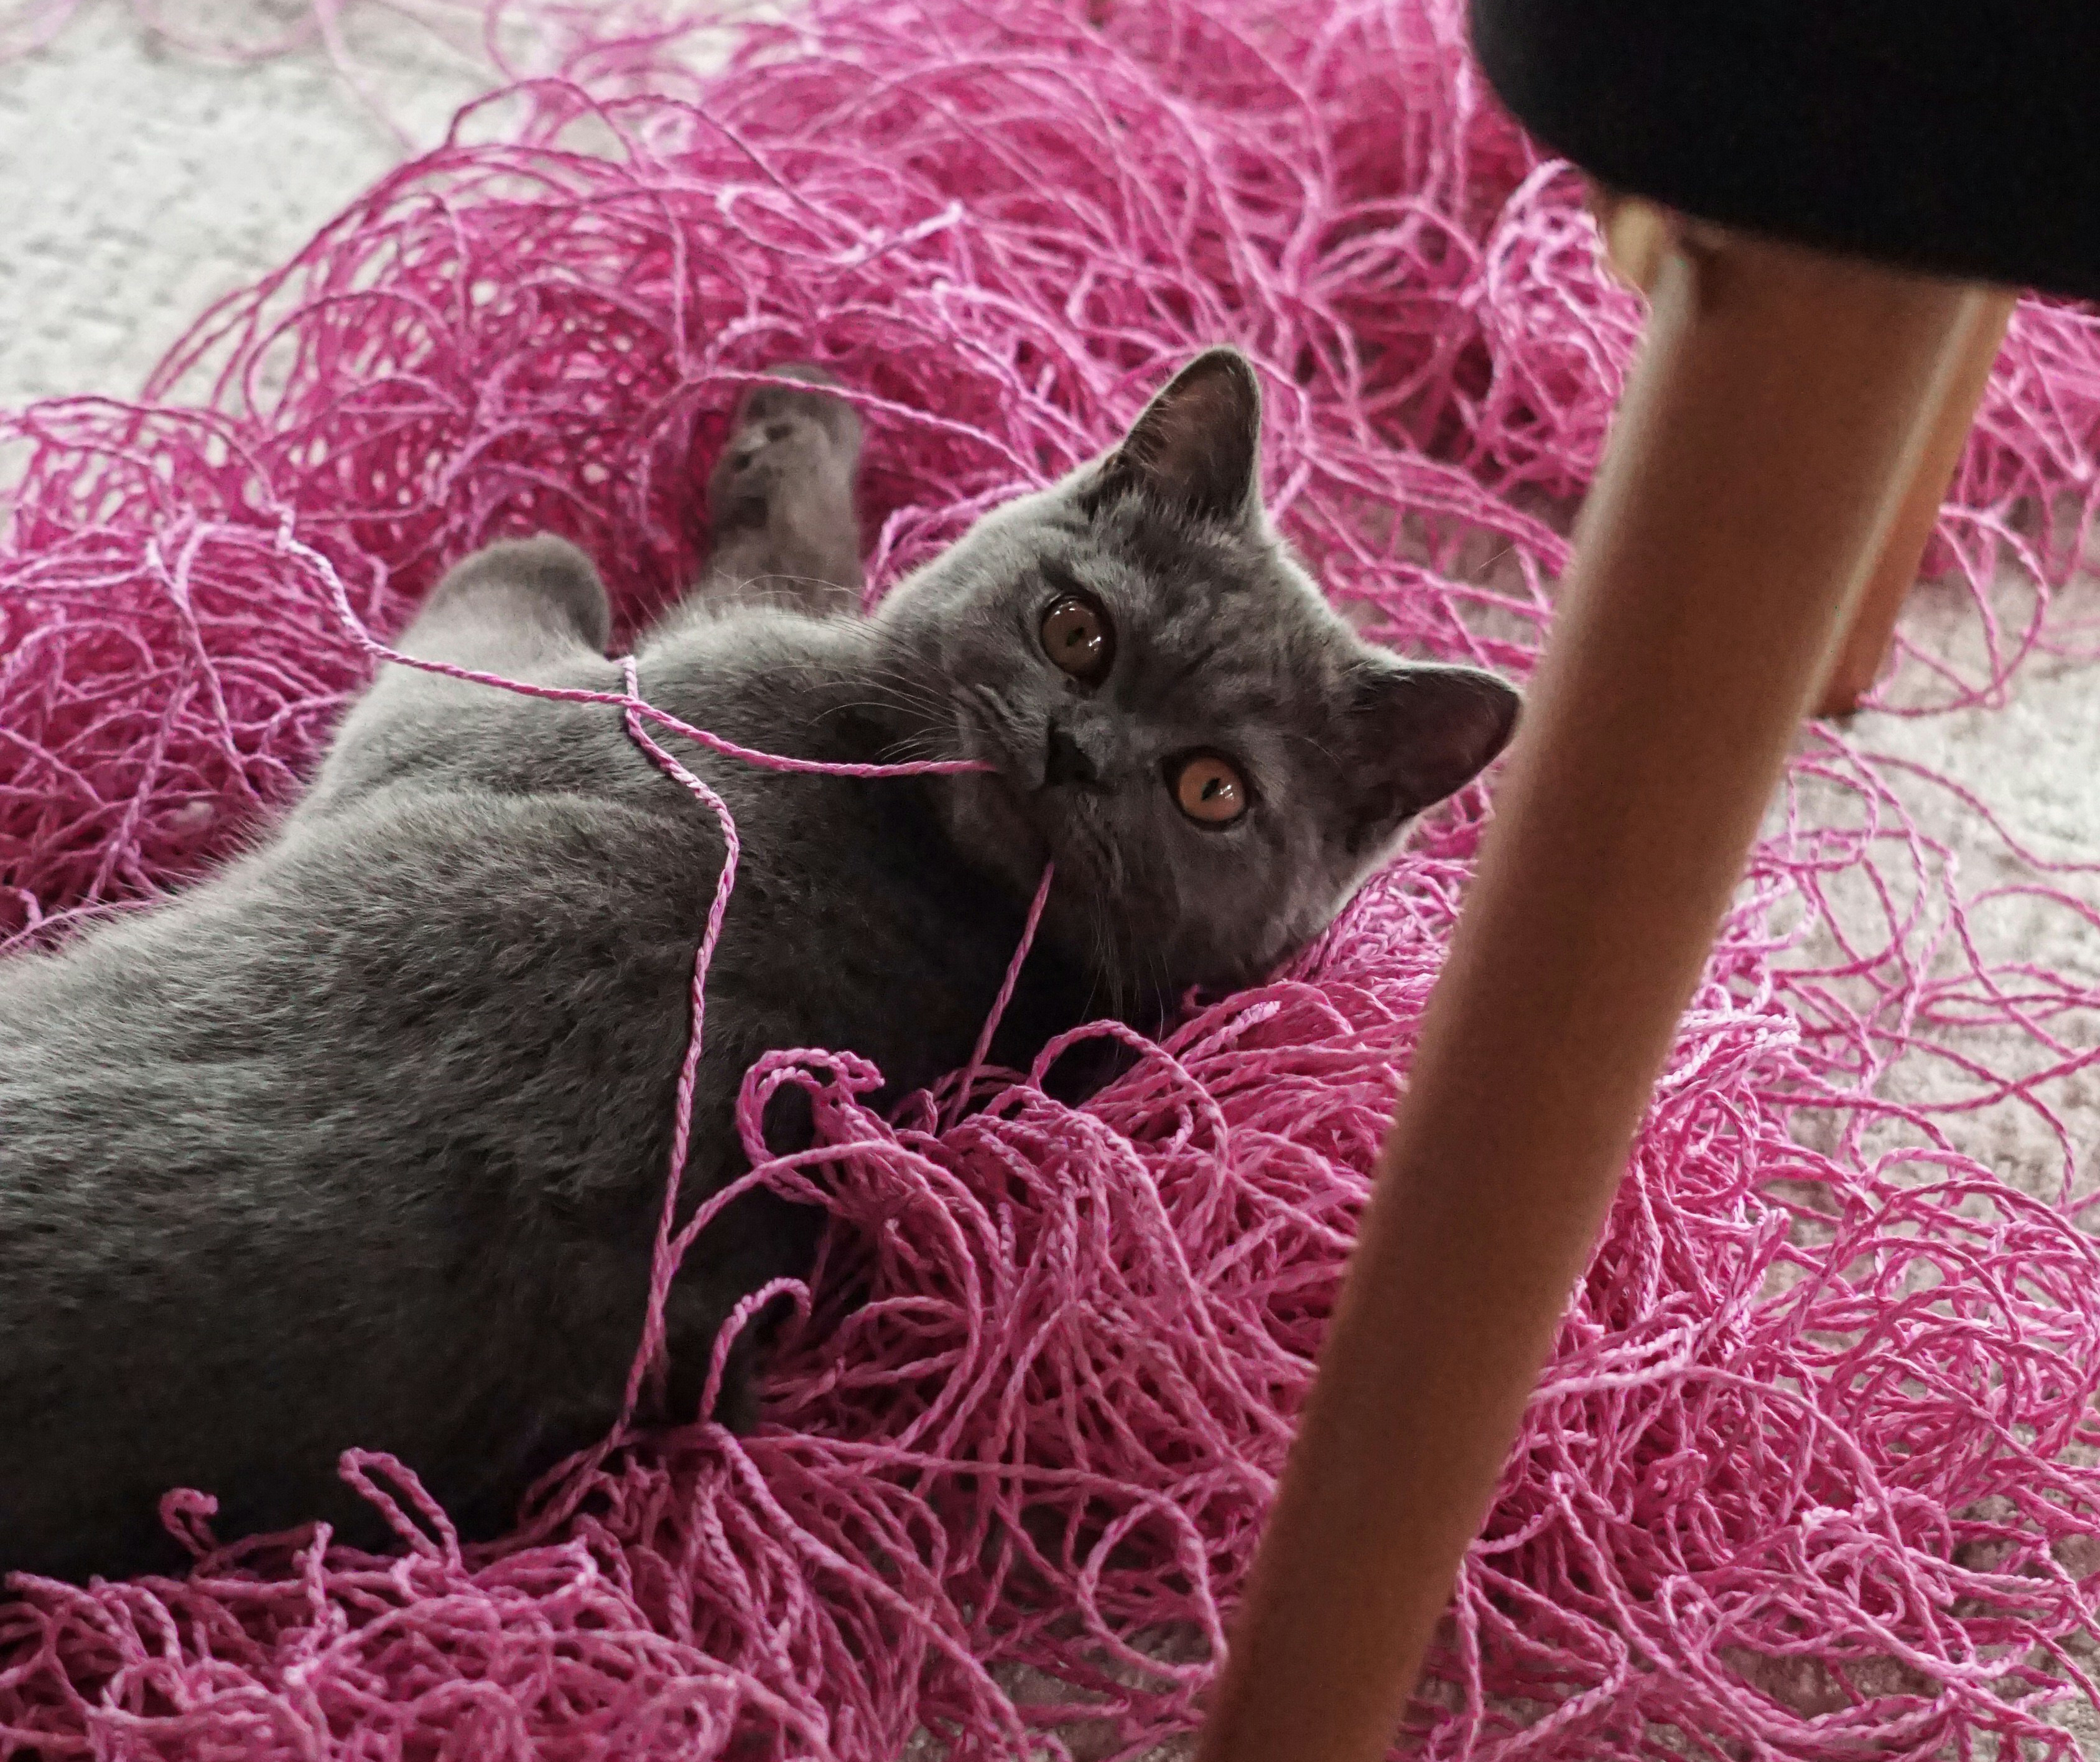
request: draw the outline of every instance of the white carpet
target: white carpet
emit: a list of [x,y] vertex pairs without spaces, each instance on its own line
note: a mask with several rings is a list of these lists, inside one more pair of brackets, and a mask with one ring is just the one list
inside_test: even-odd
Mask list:
[[[399,143],[317,51],[238,68],[216,67],[156,44],[116,0],[88,0],[53,46],[0,68],[0,178],[8,244],[0,253],[0,404],[63,394],[134,394],[157,357],[206,303],[275,266],[400,154]],[[2047,857],[2100,864],[2100,667],[2038,663],[2023,670],[2007,707],[1915,719],[1873,714],[1858,719],[1848,737],[1868,751],[1897,754],[1957,778],[1988,800],[2014,833]],[[373,94],[420,143],[435,140],[452,108],[482,85],[471,61],[423,30],[377,10],[359,15],[351,45]],[[2013,903],[1982,913],[1974,927],[1987,958],[2017,958],[2091,979],[2100,969],[2100,931],[2069,913]],[[2029,1110],[2004,1104],[1960,1120],[1952,1130],[1960,1147],[2053,1197],[2063,1170],[2061,1151]],[[1915,810],[1954,852],[1968,892],[2023,874],[1996,839],[1960,804],[1921,786],[1910,791]],[[2100,1184],[2100,1073],[2053,1083],[2046,1099],[2071,1129],[2081,1191]],[[1913,597],[1905,628],[1940,653],[1974,658],[1978,623],[1965,598],[1928,588]],[[1948,1068],[1920,1057],[1891,1075],[1890,1093],[1922,1099],[1950,1094]],[[2066,602],[2100,642],[2100,592],[2086,584]],[[2100,1038],[2100,1020],[2057,1025],[2062,1037],[2087,1046]],[[2005,1051],[1993,1036],[1951,1042],[1996,1061]],[[2087,1716],[2078,1728],[2088,1755],[2100,1755],[2100,1729]],[[2100,913],[2100,874],[2070,883]],[[1929,702],[1930,681],[1912,674],[1899,694]],[[192,14],[230,19],[249,7],[199,5]]]
[[[0,179],[7,242],[0,251],[0,404],[64,394],[134,394],[163,351],[211,300],[253,280],[298,249],[320,225],[401,156],[399,143],[317,51],[244,66],[214,65],[156,42],[117,0],[86,0],[73,21],[45,51],[0,67]],[[353,51],[383,104],[424,145],[435,143],[453,110],[488,82],[431,33],[369,10],[354,13]],[[253,11],[246,3],[177,10],[236,21]]]

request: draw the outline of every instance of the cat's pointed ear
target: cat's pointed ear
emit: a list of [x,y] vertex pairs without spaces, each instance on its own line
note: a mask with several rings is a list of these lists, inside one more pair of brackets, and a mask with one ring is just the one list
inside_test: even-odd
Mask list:
[[1352,821],[1348,843],[1353,851],[1368,850],[1387,841],[1406,820],[1449,795],[1474,777],[1504,749],[1515,728],[1520,700],[1515,689],[1493,673],[1463,666],[1411,665],[1374,650],[1348,671],[1346,715]]
[[1166,508],[1204,521],[1237,525],[1258,507],[1261,397],[1258,382],[1248,360],[1234,348],[1220,347],[1207,350],[1184,368],[1150,403],[1102,467],[1099,492],[1134,488]]

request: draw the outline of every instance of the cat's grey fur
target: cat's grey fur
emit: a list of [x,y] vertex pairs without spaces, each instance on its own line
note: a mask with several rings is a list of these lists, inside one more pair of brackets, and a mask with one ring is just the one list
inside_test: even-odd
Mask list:
[[[346,1446],[399,1453],[474,1535],[500,1530],[531,1476],[608,1425],[638,1340],[697,943],[722,853],[715,820],[636,750],[614,708],[556,704],[390,667],[348,716],[310,794],[255,851],[166,903],[0,966],[0,1566],[69,1576],[171,1564],[156,1503],[176,1485],[216,1494],[222,1537],[325,1517],[351,1539],[377,1533],[336,1475]],[[1274,540],[1256,493],[1256,382],[1239,356],[1215,350],[1187,368],[1106,457],[993,514],[863,619],[743,603],[801,580],[814,609],[832,612],[858,588],[849,496],[859,426],[820,391],[772,391],[748,401],[712,494],[724,544],[700,590],[639,645],[643,694],[677,716],[757,748],[827,760],[978,757],[995,773],[912,782],[779,775],[671,742],[729,802],[744,839],[744,861],[712,976],[688,1193],[704,1194],[744,1166],[729,1119],[742,1073],[768,1048],[831,1046],[869,1055],[899,1093],[962,1063],[996,990],[1046,858],[1058,866],[1052,906],[998,1052],[1014,1060],[1092,1009],[1144,1019],[1188,986],[1246,981],[1321,927],[1408,817],[1471,777],[1509,734],[1515,694],[1485,673],[1405,666],[1358,640]],[[452,571],[401,640],[407,650],[546,682],[617,689],[603,592],[580,553],[545,539],[494,547]],[[812,1214],[766,1199],[733,1211],[689,1257],[670,1313],[686,1413],[713,1332],[739,1295],[807,1260]],[[1046,603],[1076,584],[1105,606],[1118,635],[1113,671],[1090,690],[1049,664],[1038,636]],[[1251,783],[1252,808],[1226,830],[1192,824],[1173,804],[1163,761],[1198,747],[1233,755]]]

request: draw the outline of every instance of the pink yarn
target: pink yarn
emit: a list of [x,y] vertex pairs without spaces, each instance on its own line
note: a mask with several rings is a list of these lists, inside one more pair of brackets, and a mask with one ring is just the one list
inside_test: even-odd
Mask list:
[[[599,557],[629,628],[674,594],[704,548],[700,487],[740,388],[780,359],[829,360],[862,403],[872,580],[889,583],[989,506],[1102,445],[1175,361],[1224,337],[1261,363],[1273,412],[1266,474],[1279,518],[1331,589],[1382,641],[1525,670],[1566,546],[1547,510],[1588,479],[1639,319],[1598,272],[1572,175],[1524,145],[1467,66],[1456,0],[1095,0],[1092,16],[1037,1],[823,0],[712,75],[681,70],[675,30],[593,42],[583,8],[572,77],[464,114],[452,143],[383,180],[276,276],[209,312],[135,407],[68,400],[0,416],[13,491],[0,576],[0,932],[37,940],[195,872],[297,786],[342,702],[443,566],[488,537],[548,526]],[[397,1521],[402,1553],[371,1559],[312,1539],[214,1552],[206,1500],[177,1493],[166,1509],[203,1555],[189,1579],[77,1588],[32,1581],[0,1615],[0,1747],[52,1756],[896,1756],[922,1730],[959,1756],[1013,1756],[1034,1742],[1125,1755],[1192,1728],[1250,1557],[1480,828],[1471,791],[1286,974],[1241,996],[1202,1002],[1122,1080],[1076,1111],[1028,1078],[980,1077],[879,1117],[863,1060],[812,1049],[762,1060],[742,1100],[757,1179],[826,1206],[835,1224],[777,1363],[764,1429],[621,1435],[543,1486],[510,1542],[466,1551],[401,1467],[353,1452],[345,1471]],[[1971,927],[2014,888],[1964,892],[1926,817],[1943,784],[1824,729],[1812,736],[1694,1002],[1410,1723],[1432,1757],[1671,1756],[1692,1748],[1802,1759],[2076,1753],[2050,1707],[2097,1692],[2078,1662],[2100,1601],[2100,1258],[2067,1139],[2058,1200],[2030,1198],[1952,1145],[1949,1122],[1994,1108],[2054,1125],[2049,1086],[2091,1068],[2094,980],[1989,960]],[[2030,303],[2018,315],[1932,566],[1970,585],[1993,641],[1987,676],[1946,679],[1943,702],[1993,701],[2027,655],[2085,641],[2048,609],[2094,514],[2100,333],[2082,311]],[[810,1092],[818,1148],[773,1159],[757,1122],[781,1084]],[[643,752],[706,799],[635,680],[617,706]],[[2006,838],[2024,904],[2097,918]],[[1884,1077],[1930,1057],[1949,1074],[1931,1105],[1889,1100]],[[2043,589],[2010,624],[1986,587],[2005,564]],[[1871,937],[1834,901],[1881,901]]]

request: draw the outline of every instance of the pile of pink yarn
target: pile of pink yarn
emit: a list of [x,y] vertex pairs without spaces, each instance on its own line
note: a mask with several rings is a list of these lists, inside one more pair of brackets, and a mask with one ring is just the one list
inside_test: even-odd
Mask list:
[[[1575,178],[1526,147],[1469,68],[1454,0],[821,1],[714,73],[683,70],[675,30],[610,37],[576,7],[572,74],[467,112],[451,143],[386,178],[269,280],[206,315],[135,406],[81,399],[0,415],[12,504],[0,555],[0,935],[24,943],[195,873],[295,790],[371,659],[351,619],[390,632],[446,563],[496,535],[551,527],[598,557],[629,627],[677,591],[704,544],[700,487],[738,390],[770,362],[814,355],[867,394],[871,575],[888,583],[993,504],[1097,448],[1195,346],[1235,340],[1265,371],[1272,504],[1332,592],[1396,645],[1527,669],[1567,550],[1558,513],[1591,472],[1639,316],[1597,272]],[[825,1271],[779,1359],[765,1427],[741,1441],[704,1423],[575,1466],[501,1549],[461,1553],[439,1514],[382,1463],[356,1470],[399,1517],[403,1551],[376,1559],[324,1547],[206,1557],[190,1579],[80,1588],[31,1582],[0,1614],[0,1753],[128,1757],[898,1757],[915,1740],[951,1756],[1136,1755],[1197,1723],[1478,836],[1483,798],[1470,791],[1284,976],[1193,1012],[1127,1077],[1078,1111],[1020,1081],[964,1120],[871,1112],[856,1060],[778,1062],[752,1081],[808,1085],[832,1156],[770,1175],[834,1214]],[[2090,1067],[2093,980],[1993,963],[1918,804],[1938,788],[1826,731],[1811,739],[1693,1006],[1409,1723],[1424,1756],[1906,1756],[2076,1754],[2051,1712],[2083,1696],[2100,1587],[2100,1258],[2064,1144],[2061,1196],[2030,1197],[1952,1146],[1949,1117],[1996,1106],[2049,1122],[2048,1083]],[[1988,677],[1947,680],[1947,702],[1991,701],[2027,654],[2066,642],[2042,592],[2003,627],[1983,585],[2004,566],[2043,588],[2068,573],[2100,495],[2100,327],[2076,311],[2023,308],[1933,565],[1972,583],[1993,638]],[[1893,1066],[1941,1055],[1959,1080],[1930,1108],[1883,1093]],[[1884,901],[1877,934],[1835,933],[1846,885]],[[2030,865],[2028,909],[2090,913]]]

